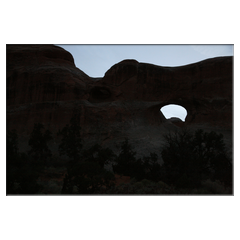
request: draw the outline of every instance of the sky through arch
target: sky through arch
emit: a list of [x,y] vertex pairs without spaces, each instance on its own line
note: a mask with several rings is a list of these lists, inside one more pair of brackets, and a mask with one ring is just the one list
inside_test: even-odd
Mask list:
[[159,110],[163,113],[163,114],[166,119],[168,119],[174,117],[180,118],[183,121],[185,121],[187,114],[187,110],[183,107],[179,105],[173,104],[168,104],[170,105],[166,105]]

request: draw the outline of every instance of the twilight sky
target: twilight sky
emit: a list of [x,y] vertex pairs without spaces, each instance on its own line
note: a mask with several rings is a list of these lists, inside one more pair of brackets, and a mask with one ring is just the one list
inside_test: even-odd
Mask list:
[[140,62],[149,63],[162,66],[179,66],[197,62],[209,58],[220,56],[233,56],[233,45],[163,45],[145,45],[58,45],[68,51],[73,55],[76,66],[91,77],[103,77],[106,71],[115,64],[125,59],[134,59]]
[[[161,66],[181,66],[201,61],[205,59],[221,56],[233,56],[233,45],[222,45],[218,44],[214,45],[147,45],[68,45],[58,45],[71,53],[74,59],[76,67],[77,67],[91,77],[103,77],[106,71],[115,64],[125,59],[134,59],[140,62],[149,63]],[[179,108],[172,106],[168,109],[165,109],[166,114],[164,113],[165,117],[168,118],[175,116],[184,120],[186,116],[186,112]]]

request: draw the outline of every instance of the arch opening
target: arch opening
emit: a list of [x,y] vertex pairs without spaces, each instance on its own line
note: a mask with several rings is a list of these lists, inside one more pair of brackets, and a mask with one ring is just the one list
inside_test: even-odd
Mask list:
[[166,119],[177,118],[181,119],[184,123],[187,115],[187,110],[183,107],[179,105],[173,104],[170,104],[163,106],[160,110]]

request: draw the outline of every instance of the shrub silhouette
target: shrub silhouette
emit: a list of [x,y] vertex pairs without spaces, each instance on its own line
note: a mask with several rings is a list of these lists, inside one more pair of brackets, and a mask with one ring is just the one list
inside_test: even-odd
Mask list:
[[66,125],[63,129],[59,130],[58,135],[58,136],[62,136],[61,142],[59,146],[59,151],[60,155],[66,155],[73,161],[78,161],[81,156],[82,145],[81,141],[80,130],[81,130],[80,123],[80,116],[76,113],[71,119],[69,124]]
[[36,123],[30,136],[28,143],[31,148],[29,152],[28,153],[30,157],[34,160],[36,164],[41,165],[46,164],[47,159],[51,157],[52,155],[51,151],[47,145],[50,140],[52,140],[52,135],[50,131],[48,130],[47,130],[44,132],[43,133],[44,128],[43,124],[39,123]]
[[136,159],[135,155],[137,153],[132,150],[132,146],[129,143],[128,139],[125,139],[121,146],[121,151],[119,155],[120,156],[117,156],[115,160],[115,164],[113,164],[113,171],[118,174],[132,177],[133,178],[139,179],[143,174],[144,176],[144,170],[142,164],[141,159]]
[[153,153],[150,153],[150,156],[137,159],[135,156],[137,154],[133,150],[131,145],[129,144],[128,139],[125,139],[121,146],[121,151],[119,155],[120,156],[117,156],[115,160],[115,164],[113,164],[113,171],[118,174],[122,175],[129,176],[132,178],[134,178],[138,181],[145,179],[148,179],[154,181],[159,181],[161,176],[161,167],[159,163],[157,162],[158,158],[157,154]]
[[162,178],[163,172],[161,165],[157,162],[158,158],[158,155],[155,153],[150,153],[150,156],[148,157],[143,157],[143,169],[144,167],[145,174],[144,178],[152,181],[157,182],[161,180]]
[[[74,164],[71,168],[68,168],[68,172],[64,179],[63,187],[62,192],[64,194],[74,194],[72,193],[81,194],[94,194],[101,193],[102,188],[108,189],[109,188],[113,185],[114,177],[114,175],[110,172],[101,167],[98,163],[91,161],[82,161],[84,162],[79,162]],[[74,188],[75,186],[76,190],[74,192]]]
[[[175,193],[182,194],[207,192],[220,193],[231,192],[232,184],[232,163],[227,154],[225,145],[223,139],[223,135],[215,132],[205,132],[202,130],[198,130],[193,133],[186,130],[169,134],[165,136],[165,142],[162,152],[162,157],[164,162],[162,166],[158,163],[158,156],[154,153],[140,158],[136,158],[136,153],[127,138],[122,144],[120,152],[117,157],[111,149],[101,147],[98,143],[87,149],[83,149],[80,134],[80,126],[79,115],[74,115],[70,121],[63,129],[59,131],[58,135],[62,137],[59,147],[59,154],[68,156],[70,160],[67,164],[67,173],[64,178],[62,190],[62,194],[83,194],[120,193],[155,194],[159,193],[168,194]],[[51,132],[47,130],[45,132],[43,124],[37,123],[34,127],[28,142],[31,149],[26,153],[20,153],[18,146],[18,136],[15,130],[7,131],[7,194],[36,194],[41,192],[42,186],[37,183],[38,178],[43,169],[46,165],[46,160],[52,156],[48,143],[52,138]],[[108,164],[112,164],[113,171],[118,174],[132,177],[132,183],[124,186],[114,186],[115,178],[113,173],[105,169]],[[208,189],[206,189],[207,182]]]
[[223,141],[223,135],[213,132],[207,133],[200,129],[194,133],[184,130],[180,132],[176,132],[165,136],[166,143],[163,148],[162,153],[162,157],[164,162],[163,166],[166,172],[165,181],[170,184],[173,184],[178,187],[199,187],[203,179],[210,178],[221,180],[226,184],[231,184],[231,173],[232,165],[226,154],[225,145]]
[[111,162],[115,156],[111,150],[107,148],[103,148],[97,144],[86,150],[82,149],[82,146],[80,134],[80,130],[79,115],[74,115],[70,121],[70,124],[65,126],[59,133],[62,137],[61,142],[59,146],[59,150],[60,154],[67,155],[70,159],[67,168],[67,173],[64,179],[62,191],[63,194],[71,194],[75,193],[80,194],[89,194],[98,193],[104,188],[109,188],[112,184],[114,180],[114,175],[110,172],[103,168],[107,164]]
[[30,156],[25,153],[20,153],[18,149],[18,136],[15,130],[7,131],[7,194],[36,194],[41,190],[41,186],[37,182],[39,175],[39,169],[36,164],[35,159],[31,159]]
[[104,168],[105,165],[111,163],[112,163],[116,156],[111,149],[107,148],[102,148],[99,144],[95,144],[87,150],[83,150],[82,157],[83,159],[84,157],[85,161],[94,162],[98,163],[101,168]]
[[21,153],[19,157],[21,163],[21,167],[19,167],[15,173],[16,180],[17,186],[15,193],[20,194],[37,194],[41,192],[42,186],[36,182],[42,169],[37,166],[36,165],[34,161],[26,154],[25,153]]
[[[96,193],[96,194],[101,192],[102,188],[108,189],[112,186],[115,179],[114,175],[110,172],[104,169],[104,164],[111,161],[113,154],[110,149],[102,149],[99,145],[95,145],[89,149],[84,151],[80,160],[76,162],[71,162],[68,167],[67,175],[65,176],[62,191],[63,194],[71,194],[75,193],[80,194],[91,194]],[[78,189],[74,191],[74,187]],[[107,152],[110,155],[106,155]]]
[[7,194],[12,194],[16,192],[15,190],[15,186],[17,181],[17,171],[21,164],[20,164],[18,156],[19,156],[18,147],[18,136],[16,132],[16,130],[8,130],[7,133],[7,145],[6,143],[7,151],[6,153],[7,157],[6,161],[7,171]]
[[18,136],[16,130],[8,130],[7,133],[7,157],[9,165],[10,163],[11,162],[15,162],[16,158],[16,155],[17,157],[19,153],[18,150],[19,152],[18,145]]

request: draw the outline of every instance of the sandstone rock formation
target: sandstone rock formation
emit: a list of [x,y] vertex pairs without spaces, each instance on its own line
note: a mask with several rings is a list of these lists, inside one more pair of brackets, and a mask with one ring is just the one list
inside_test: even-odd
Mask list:
[[[219,57],[180,67],[163,67],[145,63],[140,63],[135,60],[125,60],[112,66],[105,74],[104,78],[93,79],[76,67],[73,58],[70,53],[59,47],[52,45],[7,45],[7,129],[17,129],[22,139],[22,146],[32,130],[34,123],[41,122],[56,135],[57,131],[68,123],[74,113],[79,112],[81,116],[82,136],[86,145],[97,142],[103,145],[118,149],[119,143],[127,136],[140,152],[147,153],[153,151],[159,153],[163,134],[170,130],[186,126],[190,128],[200,128],[218,131],[223,133],[230,147],[232,140],[232,120],[233,57]],[[159,109],[168,104],[177,104],[185,107],[188,113],[185,122],[181,123],[174,121],[166,120]],[[58,143],[54,142],[52,148],[56,148]]]

